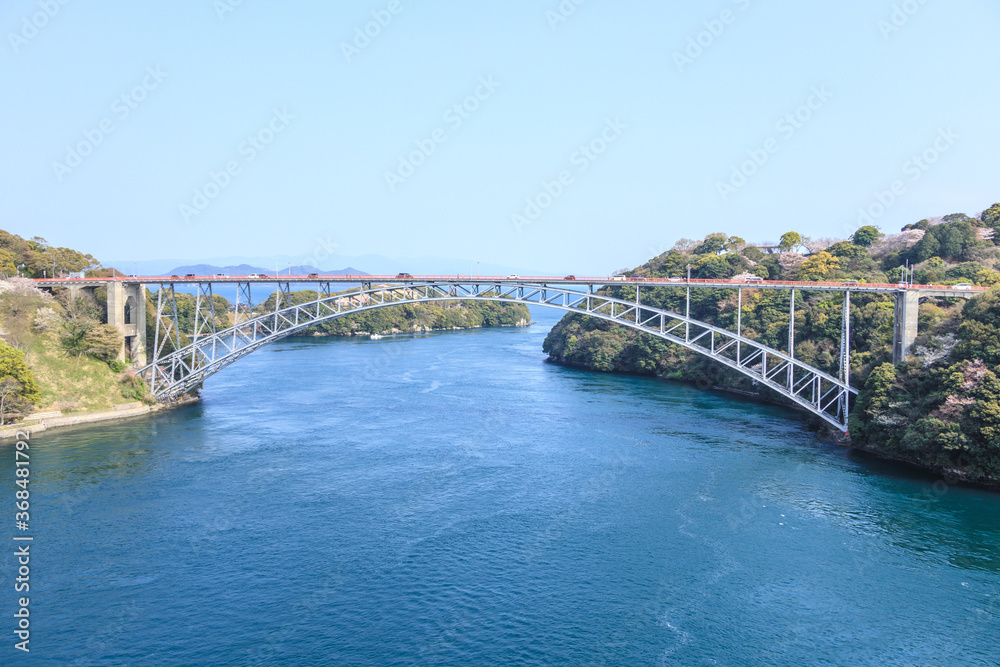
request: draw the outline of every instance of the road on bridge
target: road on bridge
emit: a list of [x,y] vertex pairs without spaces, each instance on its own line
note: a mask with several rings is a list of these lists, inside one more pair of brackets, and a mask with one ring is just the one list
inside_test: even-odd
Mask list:
[[744,279],[734,280],[671,278],[650,278],[638,276],[579,277],[574,275],[562,276],[474,276],[466,274],[442,275],[413,275],[402,273],[395,275],[336,275],[314,274],[305,275],[255,274],[236,276],[221,274],[201,276],[191,274],[166,276],[136,276],[34,279],[36,283],[52,286],[99,286],[106,283],[121,282],[132,284],[241,283],[271,284],[276,283],[402,284],[452,282],[511,284],[524,283],[538,285],[546,284],[595,286],[618,285],[653,285],[659,287],[682,286],[718,288],[751,287],[765,289],[786,289],[863,292],[888,292],[915,291],[927,296],[951,296],[967,297],[969,292],[985,292],[988,288],[962,283],[955,285],[933,285],[859,282],[855,281],[779,281]]

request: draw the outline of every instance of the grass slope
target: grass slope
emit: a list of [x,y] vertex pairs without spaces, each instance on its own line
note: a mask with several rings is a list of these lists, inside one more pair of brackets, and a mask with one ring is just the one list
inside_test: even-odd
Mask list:
[[36,412],[59,410],[65,413],[84,411],[96,411],[112,409],[116,405],[138,401],[131,389],[131,383],[123,383],[120,374],[113,372],[106,363],[87,357],[79,358],[67,355],[61,348],[55,333],[47,332],[37,336],[27,355],[27,363],[34,373],[41,392],[41,399],[37,407]]

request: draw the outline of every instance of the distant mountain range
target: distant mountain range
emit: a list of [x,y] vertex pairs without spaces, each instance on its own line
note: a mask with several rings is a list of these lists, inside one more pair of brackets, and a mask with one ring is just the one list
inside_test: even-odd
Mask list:
[[[274,268],[268,269],[263,267],[244,264],[233,266],[218,266],[206,264],[198,264],[194,265],[180,266],[160,275],[165,276],[184,276],[188,274],[193,274],[197,276],[211,276],[217,274],[224,274],[230,276],[245,276],[251,274],[275,275]],[[335,270],[322,270],[312,266],[301,266],[281,267],[279,274],[284,275],[300,275],[304,276],[315,273],[321,275],[371,275],[367,273],[351,267]]]
[[[546,269],[498,264],[490,262],[473,262],[468,260],[430,257],[411,257],[391,258],[372,254],[362,255],[334,255],[318,258],[298,256],[244,256],[240,255],[162,258],[154,260],[143,260],[100,258],[104,266],[116,268],[126,275],[158,276],[183,275],[187,273],[200,273],[199,267],[208,273],[225,273],[229,275],[242,275],[253,272],[274,275],[276,264],[281,274],[288,274],[288,264],[292,265],[293,275],[297,271],[306,275],[313,272],[334,274],[355,273],[362,275],[395,275],[400,272],[408,272],[414,275],[506,275],[514,273],[521,275],[560,275],[574,272],[578,275],[607,275],[607,270],[592,269],[589,273],[582,268],[571,268],[561,271],[553,266]],[[310,263],[314,261],[322,261],[328,266],[348,267],[335,271],[320,271]],[[353,267],[364,266],[364,272]]]

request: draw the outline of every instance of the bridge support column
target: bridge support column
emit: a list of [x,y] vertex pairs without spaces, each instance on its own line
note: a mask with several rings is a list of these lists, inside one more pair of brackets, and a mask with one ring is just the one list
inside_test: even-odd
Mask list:
[[[738,290],[738,299],[737,322],[737,335],[738,337],[742,336],[742,286]],[[741,341],[737,340],[736,345],[736,356],[737,364],[741,364]]]
[[128,299],[134,298],[132,309],[132,321],[135,327],[134,334],[131,339],[129,353],[132,360],[132,365],[140,368],[146,365],[147,336],[146,321],[146,290],[144,284],[131,284],[127,289]]
[[[841,340],[841,379],[845,386],[850,386],[850,302],[851,291],[844,291],[843,316]],[[850,408],[850,393],[845,391],[841,396],[839,413],[842,417],[842,423],[846,425],[848,423]]]
[[893,356],[893,363],[897,365],[903,362],[906,356],[910,354],[913,344],[918,333],[919,297],[919,292],[907,290],[896,293]]
[[95,287],[89,286],[70,285],[67,289],[68,289],[71,301],[81,297],[81,295],[86,294],[92,299],[94,298],[96,289]]
[[130,358],[132,365],[141,367],[146,365],[146,335],[145,286],[140,284],[130,284],[115,282],[107,286],[107,301],[108,323],[116,327],[123,334],[123,342],[117,357],[120,362]]
[[[790,303],[788,341],[788,354],[791,359],[795,359],[795,303],[796,291],[793,287],[790,294]],[[787,374],[787,384],[790,392],[794,387],[794,366],[789,363]]]

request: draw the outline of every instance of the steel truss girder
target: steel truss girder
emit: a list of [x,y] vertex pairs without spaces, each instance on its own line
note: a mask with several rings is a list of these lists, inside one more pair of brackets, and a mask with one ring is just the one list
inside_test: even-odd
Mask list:
[[[188,345],[181,347],[172,285],[162,287],[157,300],[157,341],[152,362],[139,372],[157,398],[171,398],[192,390],[213,374],[263,346],[323,322],[369,310],[397,305],[452,300],[491,301],[544,306],[595,317],[654,335],[712,359],[755,380],[845,432],[850,396],[859,393],[849,385],[849,376],[841,370],[841,379],[797,360],[792,354],[770,348],[746,337],[684,315],[617,298],[543,284],[522,283],[506,284],[458,280],[381,286],[367,284],[347,294],[331,295],[328,284],[320,283],[316,300],[292,306],[289,283],[279,283],[275,311],[237,320],[233,326],[217,332],[214,317],[199,330],[197,321],[206,316],[196,313],[196,335]],[[163,334],[177,341],[174,350],[165,356],[159,339],[165,299],[173,306],[163,324]],[[250,284],[239,285],[237,307],[250,304]],[[211,285],[205,289],[199,285],[199,305],[204,295],[211,304]],[[848,353],[846,339],[842,359],[846,360]]]

